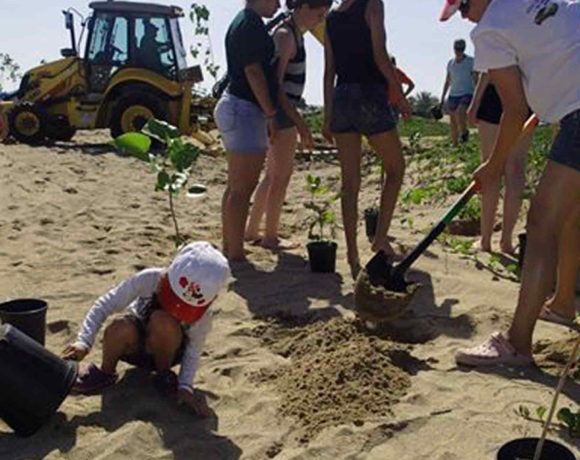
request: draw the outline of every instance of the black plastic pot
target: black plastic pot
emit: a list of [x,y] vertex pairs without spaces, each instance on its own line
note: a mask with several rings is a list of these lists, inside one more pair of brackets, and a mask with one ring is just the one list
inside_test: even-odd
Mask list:
[[440,105],[435,105],[437,106],[432,107],[430,111],[431,115],[434,119],[438,121],[442,119],[443,117],[443,113],[442,109]]
[[[501,447],[497,455],[497,460],[522,460],[526,459],[533,460],[536,448],[539,438],[521,438],[509,442]],[[543,447],[540,460],[576,460],[575,455],[567,448],[560,444],[550,440],[546,440]]]
[[58,409],[68,394],[77,376],[78,368],[76,363],[65,361],[45,349],[35,341],[12,326],[6,324],[0,326],[0,416],[14,431],[17,436],[30,436],[40,429]]
[[376,230],[378,225],[379,211],[378,209],[373,207],[374,208],[366,208],[364,212],[365,226],[366,235],[369,240],[373,240],[376,234]]
[[0,304],[0,322],[10,324],[17,328],[35,340],[42,345],[45,345],[46,313],[48,305],[45,301],[37,299],[18,299]]
[[524,261],[527,242],[527,235],[526,233],[522,233],[518,235],[519,244],[518,257],[518,265],[520,269],[520,271],[523,267]]
[[317,273],[334,273],[336,269],[336,257],[337,243],[330,241],[315,241],[307,244],[307,248],[308,252],[311,271]]

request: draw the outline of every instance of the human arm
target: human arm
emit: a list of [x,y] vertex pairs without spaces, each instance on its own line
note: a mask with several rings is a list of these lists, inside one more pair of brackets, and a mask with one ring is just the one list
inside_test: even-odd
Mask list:
[[97,334],[108,317],[114,313],[121,311],[126,308],[135,300],[140,297],[146,298],[152,296],[155,292],[160,278],[163,272],[162,268],[153,268],[142,271],[118,285],[99,298],[90,309],[84,320],[75,342],[67,347],[63,352],[63,356],[68,359],[75,359],[80,360],[86,356],[93,345]]
[[279,86],[278,98],[280,107],[295,124],[300,135],[301,142],[305,148],[313,148],[314,144],[312,135],[306,123],[294,105],[290,102],[284,89],[283,84],[289,61],[297,54],[296,41],[293,34],[298,32],[290,32],[286,27],[280,27],[274,35],[274,39],[278,53],[278,60],[277,75]]
[[192,409],[201,416],[205,416],[209,415],[209,409],[202,398],[194,392],[194,384],[195,375],[199,367],[204,346],[212,325],[212,312],[210,308],[202,317],[198,322],[190,326],[187,331],[187,342],[182,361],[178,378],[178,403],[186,405]]
[[333,108],[333,95],[336,76],[336,70],[333,51],[330,39],[327,31],[326,30],[325,43],[325,59],[324,82],[324,118],[323,131],[322,133],[326,140],[332,143],[333,141],[333,136],[330,127],[330,123],[332,118]]
[[248,65],[243,69],[251,89],[257,100],[268,122],[268,126],[270,130],[270,135],[273,136],[276,130],[275,122],[276,108],[270,96],[266,77],[260,63],[254,63]]
[[470,126],[475,126],[477,123],[477,113],[479,109],[483,95],[484,94],[489,82],[489,78],[487,73],[480,73],[475,89],[474,96],[470,105],[467,113]]
[[528,107],[523,86],[521,73],[518,66],[514,65],[504,68],[489,70],[489,80],[495,86],[503,106],[503,115],[499,127],[499,131],[496,143],[490,158],[475,172],[475,178],[482,189],[490,183],[498,179],[501,175],[508,158],[519,138],[528,115]]
[[371,32],[371,36],[373,51],[373,55],[375,63],[389,84],[390,100],[394,101],[394,103],[399,109],[403,118],[408,118],[411,114],[411,108],[403,93],[393,65],[386,50],[386,32],[384,22],[384,6],[382,0],[370,0],[369,4],[367,8],[366,19]]
[[404,92],[404,96],[406,97],[414,90],[415,86],[414,82],[411,79],[408,75],[399,68],[395,68],[399,81],[401,84],[401,86],[405,85],[408,87],[407,88]]
[[442,93],[441,97],[440,102],[441,107],[443,107],[447,93],[449,89],[450,85],[450,76],[449,71],[447,71]]

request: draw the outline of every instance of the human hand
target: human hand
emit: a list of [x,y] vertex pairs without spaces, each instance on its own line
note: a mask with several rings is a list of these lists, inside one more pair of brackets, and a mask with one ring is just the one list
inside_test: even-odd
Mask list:
[[470,127],[475,127],[478,123],[477,114],[477,110],[473,104],[471,105],[470,105],[468,109],[467,114],[468,123]]
[[412,116],[412,108],[407,99],[403,96],[399,99],[399,100],[396,105],[401,115],[404,120],[410,120]]
[[306,123],[302,122],[297,125],[297,129],[300,136],[300,143],[304,149],[310,150],[314,148],[314,140],[311,132],[309,128]]
[[474,179],[476,183],[478,191],[484,190],[492,184],[500,179],[501,175],[501,169],[494,163],[487,161],[482,163],[478,169],[474,173]]
[[184,405],[188,407],[194,411],[199,417],[206,418],[212,415],[212,411],[208,405],[206,399],[205,395],[197,391],[191,392],[182,388],[178,390],[177,401],[179,405]]
[[266,121],[267,121],[268,136],[271,142],[273,141],[273,140],[276,136],[278,132],[278,127],[274,116],[270,116],[272,117],[267,117]]
[[62,359],[72,360],[80,362],[87,356],[90,350],[84,347],[74,344],[70,344],[63,350],[62,355]]

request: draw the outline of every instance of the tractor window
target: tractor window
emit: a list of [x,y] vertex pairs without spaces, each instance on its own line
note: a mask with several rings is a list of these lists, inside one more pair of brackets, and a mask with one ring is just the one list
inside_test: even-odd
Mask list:
[[144,18],[137,18],[135,22],[135,29],[136,57],[137,65],[161,74],[171,79],[175,79],[177,73],[177,69],[175,55],[167,20],[162,17],[148,17]]
[[175,18],[170,21],[172,33],[175,43],[175,47],[178,65],[179,69],[187,69],[187,53],[184,46],[180,26],[177,18]]
[[127,64],[129,55],[128,46],[128,22],[126,18],[107,14],[101,14],[95,17],[92,36],[88,54],[88,60],[95,64],[117,67],[123,66]]

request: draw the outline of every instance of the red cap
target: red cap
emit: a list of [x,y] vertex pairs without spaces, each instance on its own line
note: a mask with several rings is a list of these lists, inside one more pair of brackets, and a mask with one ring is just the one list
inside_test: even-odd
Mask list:
[[183,300],[173,292],[167,275],[164,275],[160,280],[157,293],[159,302],[163,310],[164,310],[180,321],[189,324],[193,324],[201,318],[213,302],[213,299],[204,305],[197,305],[193,306]]
[[446,21],[451,17],[458,11],[461,4],[461,0],[445,0],[445,3],[442,11],[440,17],[440,21]]

